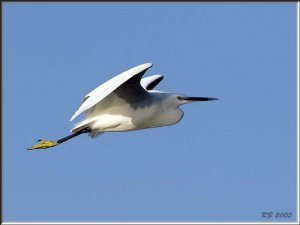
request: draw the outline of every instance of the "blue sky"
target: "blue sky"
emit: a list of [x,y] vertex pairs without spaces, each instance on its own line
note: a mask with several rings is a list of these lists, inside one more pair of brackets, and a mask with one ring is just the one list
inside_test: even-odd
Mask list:
[[[252,221],[296,221],[296,19],[296,3],[129,3],[3,3],[3,186],[3,205],[4,221],[194,221],[205,222]],[[107,133],[95,139],[82,135],[57,147],[43,151],[26,151],[38,139],[56,140],[68,134],[73,125],[69,120],[80,104],[84,95],[110,78],[132,67],[149,61],[155,65],[145,75],[161,73],[166,77],[156,89],[194,96],[205,96],[218,97],[219,101],[198,103],[182,106],[185,115],[179,124],[173,126],[123,133]],[[291,218],[275,218],[275,213],[292,213]],[[266,219],[261,216],[262,212],[274,212],[273,217]]]

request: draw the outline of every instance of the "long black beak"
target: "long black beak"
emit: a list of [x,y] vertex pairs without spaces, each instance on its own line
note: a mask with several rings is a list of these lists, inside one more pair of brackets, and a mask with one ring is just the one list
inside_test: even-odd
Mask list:
[[179,97],[180,100],[195,101],[207,101],[218,100],[218,98],[203,97]]

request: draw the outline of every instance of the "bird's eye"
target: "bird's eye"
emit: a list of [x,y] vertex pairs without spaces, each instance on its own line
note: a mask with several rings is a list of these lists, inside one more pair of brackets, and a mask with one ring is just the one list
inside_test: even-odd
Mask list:
[[176,99],[181,100],[181,97],[179,96],[176,97],[178,98]]

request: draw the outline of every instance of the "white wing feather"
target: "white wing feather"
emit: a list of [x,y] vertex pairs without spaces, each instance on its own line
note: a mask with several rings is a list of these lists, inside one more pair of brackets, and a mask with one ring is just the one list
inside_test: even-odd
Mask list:
[[156,75],[154,75],[144,78],[141,79],[141,85],[145,90],[149,90],[149,87],[154,85],[154,88],[158,83],[155,82],[160,82],[163,78],[163,76],[159,74]]
[[152,65],[151,63],[145,63],[130,69],[114,77],[101,85],[95,89],[85,96],[85,100],[79,108],[71,118],[70,121],[74,120],[77,116],[86,111],[97,104],[99,102],[128,80],[134,76],[145,70],[153,66]]

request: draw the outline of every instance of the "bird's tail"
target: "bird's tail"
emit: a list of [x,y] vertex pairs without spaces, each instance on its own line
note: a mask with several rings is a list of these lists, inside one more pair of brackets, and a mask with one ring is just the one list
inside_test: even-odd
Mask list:
[[91,128],[92,124],[94,123],[96,119],[94,118],[90,118],[92,119],[86,119],[76,124],[75,127],[69,132],[75,133],[80,130],[84,129],[85,128],[89,128],[87,127]]
[[89,136],[92,138],[96,138],[99,134],[100,135],[104,133],[103,131],[98,131],[94,130],[89,132]]
[[[94,123],[96,119],[97,121],[97,118],[92,118],[88,119],[84,119],[86,120],[80,122],[77,124],[76,125],[70,132],[75,133],[85,128],[92,128],[93,123]],[[103,131],[99,130],[93,130],[91,129],[90,133],[89,131],[89,136],[92,138],[94,138],[103,133],[104,133]]]

